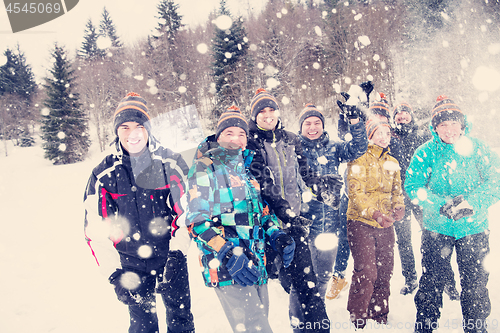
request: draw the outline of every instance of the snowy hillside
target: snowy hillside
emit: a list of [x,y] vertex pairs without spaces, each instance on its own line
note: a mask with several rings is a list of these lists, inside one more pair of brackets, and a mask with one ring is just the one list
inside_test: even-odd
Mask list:
[[[0,284],[3,288],[0,306],[0,333],[103,333],[126,332],[128,327],[128,308],[117,301],[112,287],[98,271],[96,264],[84,240],[83,229],[82,198],[87,179],[92,169],[105,155],[95,152],[87,161],[73,165],[55,166],[43,158],[43,152],[40,147],[20,148],[8,146],[9,157],[5,157],[4,150],[0,159],[0,204],[2,237],[0,243]],[[189,259],[191,286],[196,329],[198,333],[224,333],[231,332],[214,292],[203,285],[196,255],[196,249],[193,245],[190,250]],[[389,327],[376,326],[364,332],[391,330],[395,332],[412,332],[415,310],[412,296],[400,296],[399,290],[403,284],[399,256],[396,249],[395,274],[391,281],[392,293],[390,301]],[[492,254],[487,262],[491,272],[489,288],[492,301],[491,328],[488,332],[499,332],[500,310],[500,266],[496,264],[496,255],[500,255],[500,244],[496,237],[500,229],[500,204],[490,208],[491,244]],[[271,310],[270,323],[276,333],[292,332],[288,325],[288,302],[286,294],[276,281],[270,281]],[[346,307],[348,292],[344,292],[340,299],[327,301],[328,314],[332,324],[332,332],[353,332]],[[455,327],[461,318],[459,302],[453,302],[444,296],[444,307],[439,332],[462,332]],[[414,222],[413,241],[420,276],[419,237],[418,224]],[[165,332],[164,320],[160,319],[161,332]],[[163,308],[159,305],[160,318],[164,318]],[[352,260],[347,270],[352,270]]]

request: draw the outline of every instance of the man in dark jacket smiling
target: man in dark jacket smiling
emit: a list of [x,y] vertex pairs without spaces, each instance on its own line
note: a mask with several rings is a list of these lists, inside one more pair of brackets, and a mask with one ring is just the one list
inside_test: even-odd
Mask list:
[[[309,226],[312,222],[300,215],[301,196],[298,182],[299,178],[303,180],[307,186],[311,187],[314,193],[321,200],[333,205],[338,205],[339,198],[336,194],[343,184],[337,177],[317,177],[307,163],[307,159],[303,153],[300,140],[296,134],[284,130],[279,115],[280,111],[277,100],[273,96],[263,89],[258,89],[251,103],[251,120],[249,124],[249,133],[248,148],[256,153],[250,166],[252,173],[261,185],[263,198],[267,201],[282,224],[284,230],[294,239],[296,246],[294,259],[289,267],[282,271],[282,284],[286,290],[290,292],[290,321],[294,332],[330,332],[330,325],[323,300],[319,296],[317,279],[313,269],[311,255],[307,239],[309,231]],[[267,250],[268,262],[273,262],[272,252]]]
[[171,236],[171,225],[183,211],[179,200],[185,191],[185,181],[188,170],[187,165],[180,155],[166,148],[159,146],[151,135],[150,119],[145,99],[134,93],[130,93],[119,103],[114,116],[114,124],[117,153],[108,155],[91,173],[84,196],[85,210],[85,237],[102,272],[113,286],[119,300],[129,306],[130,322],[129,333],[142,332],[146,333],[158,332],[158,321],[156,313],[156,297],[155,292],[157,280],[163,282],[158,291],[162,296],[167,312],[167,322],[168,332],[195,332],[191,311],[186,258],[180,251],[173,251],[169,248]]
[[[302,111],[299,118],[300,128],[300,138],[304,154],[307,158],[308,163],[317,175],[338,174],[339,165],[356,159],[364,154],[368,145],[364,121],[360,120],[359,114],[353,113],[349,122],[349,131],[352,136],[352,140],[335,142],[331,140],[328,134],[324,129],[324,117],[322,112],[313,105],[309,104]],[[309,246],[311,251],[314,269],[318,278],[320,296],[325,298],[328,282],[332,276],[332,271],[337,251],[337,245],[333,248],[325,248],[326,239],[322,242],[318,236],[324,236],[336,234],[340,237],[341,233],[336,232],[340,229],[339,211],[313,198],[302,205],[302,215],[313,221],[309,237]],[[343,271],[338,272],[333,281],[344,280],[345,267]]]

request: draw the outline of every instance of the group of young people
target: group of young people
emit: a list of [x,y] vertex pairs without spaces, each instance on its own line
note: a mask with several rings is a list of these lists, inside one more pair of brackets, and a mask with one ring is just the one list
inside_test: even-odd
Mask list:
[[[406,102],[391,110],[382,94],[370,104],[369,98],[374,86],[366,82],[358,86],[367,98],[361,100],[345,94],[346,101],[340,103],[339,137],[350,134],[346,140],[332,140],[325,130],[325,116],[322,110],[308,103],[299,115],[299,134],[284,130],[277,99],[264,89],[258,89],[250,104],[250,119],[246,119],[235,105],[227,108],[218,121],[215,134],[208,137],[199,145],[190,168],[180,155],[160,145],[152,134],[147,103],[141,96],[131,92],[119,103],[114,116],[117,152],[109,155],[93,170],[85,192],[85,235],[96,261],[115,289],[118,299],[129,306],[131,332],[159,332],[154,299],[160,294],[166,307],[168,333],[194,332],[186,255],[191,239],[198,245],[204,283],[214,289],[234,332],[272,332],[269,320],[268,278],[277,278],[289,295],[290,324],[294,332],[329,332],[334,320],[326,314],[325,298],[334,299],[348,284],[345,277],[348,256],[352,253],[354,265],[347,306],[353,326],[362,330],[370,319],[385,325],[388,321],[390,285],[393,269],[396,235],[406,284],[400,293],[411,295],[418,286],[415,298],[417,312],[415,332],[431,332],[438,327],[443,290],[455,287],[450,254],[456,250],[462,290],[460,297],[465,332],[484,332],[490,309],[487,287],[488,273],[483,266],[484,257],[489,253],[487,208],[499,200],[499,158],[482,142],[467,135],[469,126],[461,109],[449,98],[440,96],[432,113],[430,140],[418,134],[412,109]],[[411,241],[410,224],[412,210],[422,229],[422,275],[418,284]],[[326,248],[320,242],[321,236],[337,234],[338,243]],[[343,178],[338,172],[342,163],[348,164]],[[443,269],[449,276],[443,280]]]

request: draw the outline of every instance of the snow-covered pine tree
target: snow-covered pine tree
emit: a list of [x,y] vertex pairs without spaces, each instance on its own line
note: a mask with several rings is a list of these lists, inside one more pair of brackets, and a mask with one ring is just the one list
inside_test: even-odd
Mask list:
[[106,7],[103,8],[102,16],[99,27],[99,36],[106,37],[110,39],[111,43],[111,47],[115,48],[119,48],[124,47],[118,36],[116,30],[116,28]]
[[[212,113],[213,121],[217,120],[225,109],[233,104],[238,106],[242,109],[244,109],[246,98],[249,94],[247,87],[251,88],[251,83],[247,82],[253,78],[249,70],[248,51],[249,45],[248,41],[241,17],[233,19],[229,28],[220,25],[215,27],[215,33],[212,43],[212,51],[213,61],[212,66],[216,95],[216,103]],[[230,12],[226,6],[226,0],[221,0],[219,14],[225,18],[232,18]]]
[[86,27],[84,31],[84,40],[80,49],[78,52],[78,56],[84,59],[90,60],[101,59],[105,57],[105,51],[99,48],[97,44],[97,39],[99,38],[99,34],[97,33],[96,28],[92,22],[90,18],[86,23]]
[[158,24],[151,36],[148,36],[148,49],[146,53],[151,64],[150,78],[154,80],[158,89],[158,99],[157,106],[161,105],[162,110],[174,109],[183,106],[182,100],[182,96],[179,91],[181,84],[181,75],[184,74],[185,53],[178,51],[178,42],[177,38],[180,31],[184,25],[181,23],[182,17],[178,12],[179,5],[175,4],[172,0],[161,0],[157,7],[157,14]]
[[71,67],[71,63],[67,58],[67,53],[63,47],[59,47],[56,42],[52,55],[53,61],[53,66],[50,71],[51,77],[45,77],[46,84],[44,86],[46,90],[47,98],[44,102],[45,108],[42,114],[42,131],[43,147],[45,151],[45,158],[50,159],[55,165],[74,163],[84,159],[88,151],[90,143],[88,132],[87,119],[85,115],[80,109],[80,105],[78,99],[78,94],[74,92],[75,88],[73,82],[75,78],[74,71]]
[[4,54],[7,59],[6,65],[0,66],[0,95],[7,93],[11,93],[19,95],[22,99],[26,99],[29,103],[32,99],[32,96],[35,91],[37,86],[34,77],[31,66],[26,63],[25,53],[20,50],[19,44],[15,52],[7,48]]
[[24,147],[32,146],[35,140],[30,129],[35,117],[32,111],[32,103],[37,89],[37,85],[30,65],[27,65],[25,55],[17,44],[17,50],[13,51],[8,48],[4,53],[7,59],[6,65],[0,67],[0,107],[10,114],[3,115],[2,128],[2,132],[5,140],[9,139],[14,141],[15,144]]
[[174,3],[173,0],[162,0],[157,7],[158,12],[158,16],[155,17],[158,19],[158,26],[155,28],[157,32],[153,37],[155,39],[161,39],[166,41],[172,48],[175,44],[175,39],[178,31],[183,27],[182,20],[182,16],[178,12],[179,5]]

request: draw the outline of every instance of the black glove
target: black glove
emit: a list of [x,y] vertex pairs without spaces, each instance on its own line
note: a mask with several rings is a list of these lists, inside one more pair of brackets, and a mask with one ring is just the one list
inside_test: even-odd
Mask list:
[[309,227],[312,225],[313,221],[301,216],[293,216],[295,217],[290,217],[287,219],[284,227],[283,230],[290,235],[298,237],[302,237],[307,238],[309,234]]
[[321,177],[322,184],[320,185],[318,190],[317,197],[318,201],[322,202],[330,206],[334,209],[338,209],[340,202],[340,191],[343,184],[341,175],[335,174],[328,174]]
[[284,267],[287,268],[292,261],[294,257],[295,247],[295,243],[292,237],[280,230],[275,232],[272,236],[270,242],[272,246],[280,255],[282,259]]
[[369,105],[369,96],[372,91],[373,91],[374,87],[371,81],[368,81],[364,82],[359,85],[365,93],[367,97],[367,105]]
[[165,293],[170,285],[175,282],[181,270],[187,269],[187,263],[186,259],[184,255],[181,251],[178,250],[174,251],[169,251],[164,269],[162,282],[160,281],[156,289],[157,293]]
[[[116,271],[109,277],[109,281],[114,287],[118,300],[127,305],[135,305],[140,303],[140,296],[135,292],[140,284],[140,279],[138,275],[132,272],[128,272],[121,269],[116,269]],[[125,287],[124,285],[136,285],[137,283],[137,287],[132,290]],[[123,280],[135,279],[136,276],[138,281],[132,281],[132,283],[128,283]]]
[[358,118],[364,121],[366,120],[366,115],[360,108],[355,105],[347,105],[338,100],[337,101],[338,105],[342,111],[341,112],[343,115],[349,119],[354,119]]
[[465,217],[471,216],[475,213],[473,209],[465,199],[463,195],[460,195],[450,200],[444,205],[440,209],[440,214],[445,216],[449,219],[453,219],[455,221]]

